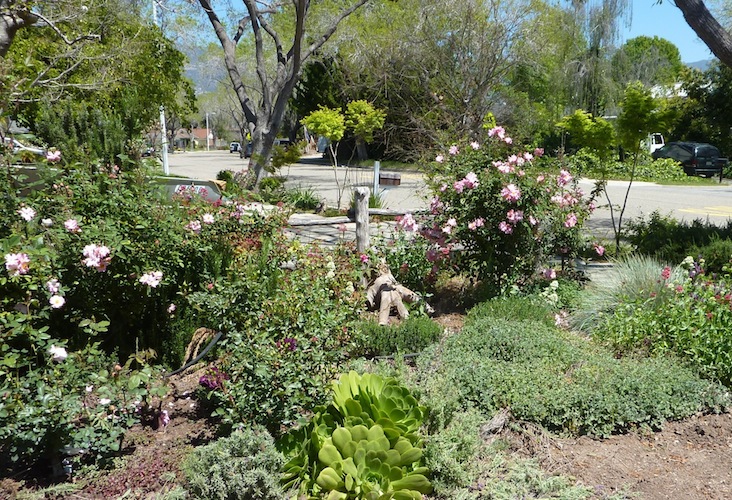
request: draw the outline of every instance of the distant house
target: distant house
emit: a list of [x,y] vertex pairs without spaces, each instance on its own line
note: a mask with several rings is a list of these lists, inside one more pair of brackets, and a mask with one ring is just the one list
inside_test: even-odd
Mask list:
[[[203,128],[186,129],[182,128],[177,130],[174,136],[173,143],[175,148],[181,150],[189,150],[206,148],[207,144],[207,129]],[[216,137],[214,130],[209,128],[209,132],[212,136],[208,144],[209,148],[215,149],[226,146],[220,137]]]

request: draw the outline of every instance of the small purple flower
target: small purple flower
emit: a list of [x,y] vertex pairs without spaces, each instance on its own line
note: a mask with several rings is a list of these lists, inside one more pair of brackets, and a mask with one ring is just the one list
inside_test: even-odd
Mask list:
[[292,352],[296,350],[297,346],[297,341],[293,338],[287,337],[280,341],[276,341],[276,346],[279,350],[279,348],[284,348]]

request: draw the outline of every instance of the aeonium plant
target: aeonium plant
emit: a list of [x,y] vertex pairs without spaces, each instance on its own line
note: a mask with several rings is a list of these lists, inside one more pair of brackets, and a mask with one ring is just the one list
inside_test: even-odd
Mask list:
[[555,159],[544,158],[542,149],[524,150],[514,143],[501,126],[490,129],[486,143],[473,142],[451,145],[447,152],[436,156],[429,180],[433,193],[428,220],[422,221],[421,233],[437,246],[439,254],[453,258],[461,268],[499,291],[523,282],[535,274],[543,263],[555,256],[559,257],[563,268],[585,243],[582,231],[583,224],[594,208],[594,200],[584,195],[572,174]]

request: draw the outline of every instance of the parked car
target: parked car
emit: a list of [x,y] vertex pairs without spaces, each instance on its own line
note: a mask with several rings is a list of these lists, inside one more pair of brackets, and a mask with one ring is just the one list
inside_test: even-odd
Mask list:
[[706,143],[688,142],[671,142],[651,154],[654,159],[663,158],[670,158],[680,162],[686,175],[697,175],[709,177],[720,174],[729,161],[721,156],[719,149],[712,145]]
[[252,153],[252,142],[248,142],[245,147],[239,149],[239,152],[240,158],[247,158],[251,157]]
[[239,142],[231,142],[230,145],[230,150],[229,148],[230,153],[239,152],[241,148],[241,146]]

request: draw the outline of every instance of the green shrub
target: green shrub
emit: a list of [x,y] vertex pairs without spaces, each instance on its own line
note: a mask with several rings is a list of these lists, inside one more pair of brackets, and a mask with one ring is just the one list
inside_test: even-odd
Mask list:
[[516,418],[537,423],[552,431],[565,433],[604,436],[641,426],[657,428],[666,420],[679,419],[701,411],[718,411],[729,405],[729,396],[724,387],[702,380],[691,371],[670,360],[660,359],[640,361],[629,358],[615,359],[612,352],[596,347],[584,340],[533,321],[507,321],[484,317],[471,319],[460,334],[446,338],[438,350],[431,348],[418,359],[419,372],[415,375],[422,399],[430,406],[430,429],[437,429],[447,426],[455,414],[473,406],[488,417],[500,409],[509,407]]
[[510,320],[519,318],[523,320],[531,320],[550,325],[554,323],[553,314],[553,307],[548,301],[539,296],[534,295],[530,296],[504,296],[498,297],[479,303],[470,310],[468,314],[468,321],[483,317],[489,317],[500,319]]
[[431,344],[438,341],[442,333],[442,327],[428,317],[412,315],[408,318],[397,324],[382,326],[373,321],[364,321],[357,326],[361,331],[361,337],[364,343],[362,347],[364,356],[384,356],[399,353],[410,353],[419,352]]
[[433,292],[438,272],[440,268],[434,257],[437,248],[425,238],[420,237],[411,230],[413,226],[407,225],[415,219],[410,215],[402,217],[398,217],[395,229],[391,234],[376,237],[370,250],[375,260],[384,259],[392,273],[399,283],[413,291],[428,295]]
[[195,498],[206,499],[262,499],[281,500],[285,495],[279,481],[279,470],[284,461],[283,456],[275,448],[272,437],[263,428],[255,427],[236,431],[232,435],[195,449],[183,463],[183,468],[188,482],[187,489]]
[[[360,262],[353,254],[339,251],[329,252],[314,246],[289,245],[279,232],[270,238],[262,238],[256,246],[242,252],[237,262],[238,275],[218,282],[208,290],[188,295],[189,304],[206,320],[205,326],[227,333],[217,346],[220,357],[220,367],[231,379],[208,394],[215,412],[227,426],[241,422],[254,422],[264,425],[275,437],[290,427],[303,412],[325,401],[327,385],[340,370],[340,366],[360,342],[353,326],[359,317],[362,302],[354,287],[359,277]],[[296,263],[292,269],[283,268],[282,263]]]
[[423,466],[422,439],[419,432],[426,411],[409,392],[394,379],[367,373],[361,376],[353,371],[341,376],[333,386],[333,399],[329,405],[317,408],[308,425],[284,437],[279,444],[289,460],[283,468],[283,482],[286,487],[299,487],[300,494],[313,496],[326,495],[330,498],[359,498],[381,500],[399,498],[420,500],[423,493],[431,493],[432,487],[426,476],[429,470]]
[[723,239],[715,234],[710,236],[710,242],[702,246],[693,245],[689,250],[688,255],[699,258],[703,258],[704,262],[704,269],[707,274],[716,274],[724,272],[724,266],[729,266],[732,259],[732,239],[728,238]]
[[283,201],[287,202],[297,209],[304,210],[314,210],[319,205],[321,201],[318,195],[312,188],[304,187],[298,187],[296,188],[290,188],[285,191]]
[[674,276],[662,278],[664,293],[660,294],[640,296],[624,301],[606,321],[602,328],[598,328],[594,333],[595,337],[610,344],[619,352],[638,351],[655,356],[675,355],[706,377],[720,381],[728,386],[732,384],[732,339],[729,333],[732,329],[732,278],[728,275],[713,282],[700,272],[702,267],[689,257]]
[[652,256],[675,265],[679,263],[688,255],[698,256],[691,253],[691,249],[704,246],[716,239],[721,240],[732,239],[732,221],[728,221],[725,225],[719,226],[696,219],[690,223],[683,221],[678,221],[669,216],[663,216],[657,212],[653,212],[646,218],[640,218],[629,223],[627,227],[627,239],[639,253]]
[[534,274],[538,265],[559,254],[564,261],[574,256],[585,243],[582,227],[591,210],[592,200],[581,196],[576,180],[558,160],[540,156],[543,151],[523,152],[506,137],[504,128],[497,127],[488,132],[490,137],[483,145],[476,142],[452,145],[449,150],[438,156],[432,165],[428,183],[434,195],[431,204],[430,216],[421,222],[422,235],[438,247],[432,255],[433,261],[451,258],[450,264],[458,267],[460,272],[475,277],[496,295],[511,289],[516,284],[522,284]]

